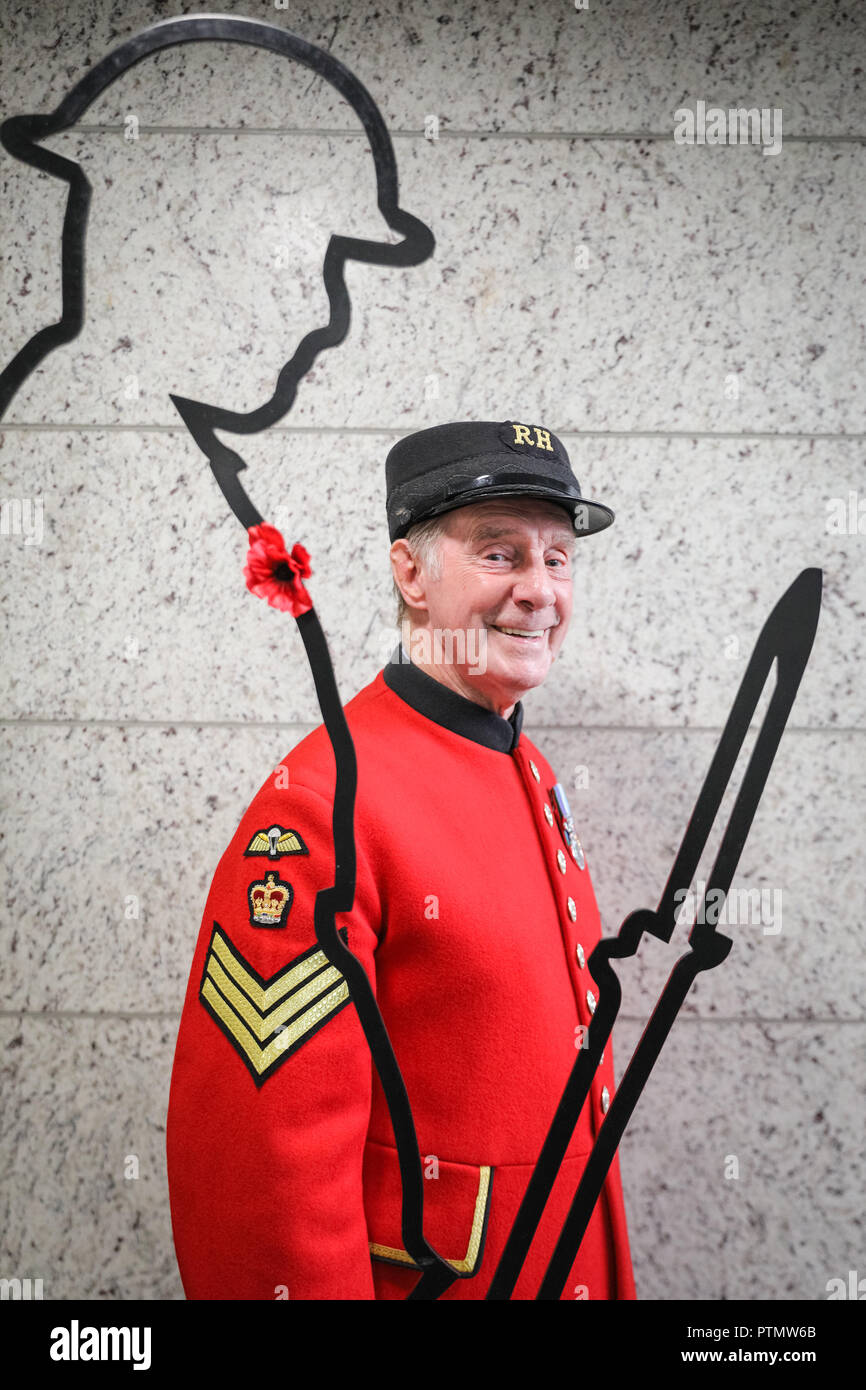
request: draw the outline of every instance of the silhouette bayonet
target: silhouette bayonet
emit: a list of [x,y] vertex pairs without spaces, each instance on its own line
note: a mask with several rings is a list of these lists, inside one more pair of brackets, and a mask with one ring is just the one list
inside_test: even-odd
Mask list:
[[776,683],[761,725],[689,938],[690,950],[676,962],[637,1046],[598,1133],[537,1297],[542,1300],[559,1299],[621,1137],[696,974],[722,963],[734,943],[715,929],[812,648],[820,610],[822,573],[818,568],[804,569],[776,605],[761,630],[657,908],[636,910],[626,917],[617,936],[599,941],[587,964],[600,989],[598,1003],[587,1033],[588,1045],[576,1059],[487,1294],[488,1300],[508,1299],[514,1289],[621,1003],[621,986],[610,960],[634,955],[645,932],[669,943],[677,921],[678,907],[695,874],[770,671],[776,663]]

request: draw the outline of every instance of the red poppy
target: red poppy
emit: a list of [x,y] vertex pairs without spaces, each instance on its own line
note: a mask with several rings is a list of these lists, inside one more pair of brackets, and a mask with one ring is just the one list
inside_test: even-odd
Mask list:
[[244,570],[244,576],[248,587],[252,593],[267,600],[270,605],[281,610],[291,612],[295,618],[312,609],[313,604],[301,580],[311,576],[310,555],[300,543],[296,543],[289,554],[280,531],[264,522],[248,529],[250,545]]

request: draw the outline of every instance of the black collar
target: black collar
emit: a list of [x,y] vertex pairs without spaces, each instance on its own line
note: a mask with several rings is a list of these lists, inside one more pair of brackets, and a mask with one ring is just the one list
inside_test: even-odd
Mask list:
[[384,681],[394,693],[417,711],[442,727],[494,750],[509,753],[518,745],[523,720],[523,705],[518,700],[510,717],[506,719],[461,695],[438,681],[413,663],[400,644],[383,670]]

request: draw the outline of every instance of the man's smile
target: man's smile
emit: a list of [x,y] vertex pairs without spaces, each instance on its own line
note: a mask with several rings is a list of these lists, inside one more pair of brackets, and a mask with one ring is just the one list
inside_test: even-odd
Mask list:
[[494,630],[504,635],[510,636],[523,641],[540,642],[553,626],[559,626],[555,624],[539,629],[531,629],[493,624],[487,624]]

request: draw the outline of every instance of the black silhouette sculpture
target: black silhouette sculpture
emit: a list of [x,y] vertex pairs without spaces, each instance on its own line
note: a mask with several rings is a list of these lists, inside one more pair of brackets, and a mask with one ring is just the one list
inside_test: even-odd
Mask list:
[[[404,239],[395,244],[332,235],[325,254],[323,276],[330,308],[329,323],[307,334],[279,374],[272,399],[246,415],[182,397],[171,396],[189,431],[205,455],[230,508],[246,530],[264,522],[240,481],[245,461],[216,437],[217,429],[239,434],[257,433],[282,419],[292,406],[299,383],[322,350],[341,344],[349,329],[350,303],[344,273],[347,259],[398,267],[420,264],[431,255],[435,241],[428,226],[399,206],[397,169],[390,137],[375,102],[354,74],[329,53],[280,28],[237,16],[199,15],[157,23],[120,45],[86,73],[52,113],[13,116],[0,125],[0,143],[16,158],[67,182],[70,188],[62,234],[62,315],[59,322],[38,330],[0,373],[0,421],[23,382],[54,349],[75,339],[84,323],[84,247],[91,187],[79,164],[40,146],[40,141],[74,124],[106,87],[142,59],[164,48],[190,42],[221,41],[248,43],[300,62],[328,80],[350,104],[364,126],[374,160],[378,207],[388,225]],[[337,778],[333,817],[336,873],[334,887],[319,894],[315,910],[315,933],[326,955],[345,977],[377,1069],[392,1118],[403,1183],[403,1235],[406,1249],[423,1269],[436,1269],[453,1277],[452,1269],[423,1238],[423,1177],[414,1124],[403,1079],[365,971],[337,933],[334,915],[353,908],[356,864],[353,818],[357,776],[354,748],[338,694],[326,641],[314,608],[295,618],[309,658],[322,715],[335,755]]]
[[[630,913],[616,938],[602,939],[589,958],[589,969],[601,990],[586,1049],[580,1049],[486,1298],[510,1299],[619,1008],[622,990],[609,962],[635,954],[644,931],[669,943],[676,923],[674,905],[692,880],[770,670],[776,663],[777,680],[689,940],[690,950],[675,965],[601,1127],[537,1298],[558,1299],[618,1144],[677,1013],[696,975],[722,962],[733,943],[714,928],[733,877],[812,646],[820,608],[821,570],[803,571],[776,606],[762,629],[657,909]],[[281,420],[293,404],[299,383],[321,351],[344,341],[351,313],[343,269],[349,259],[394,266],[420,265],[434,250],[431,229],[399,206],[397,172],[391,141],[375,102],[354,75],[333,56],[280,28],[237,16],[195,15],[155,24],[114,49],[79,81],[52,113],[13,116],[0,125],[0,143],[15,157],[70,184],[62,238],[62,317],[36,333],[0,373],[0,421],[24,381],[55,348],[76,338],[84,322],[84,243],[91,188],[79,165],[39,145],[41,140],[72,125],[103,90],[136,63],[160,49],[189,42],[230,41],[261,47],[300,62],[325,78],[348,101],[364,125],[375,163],[378,207],[390,227],[404,237],[397,245],[332,235],[325,254],[323,274],[330,307],[329,323],[309,333],[280,371],[272,399],[245,415],[172,394],[173,402],[209,464],[231,510],[247,530],[264,522],[239,480],[246,462],[216,438],[216,429],[236,434],[256,433]],[[423,1235],[423,1184],[420,1154],[406,1088],[366,972],[336,931],[336,913],[352,911],[356,866],[353,817],[357,778],[355,751],[339,697],[325,637],[313,607],[296,615],[337,768],[332,824],[335,855],[335,884],[317,895],[313,922],[320,947],[346,978],[389,1107],[399,1158],[403,1192],[402,1231],[404,1246],[423,1273],[408,1299],[437,1299],[460,1276]],[[716,915],[703,911],[709,894]]]

